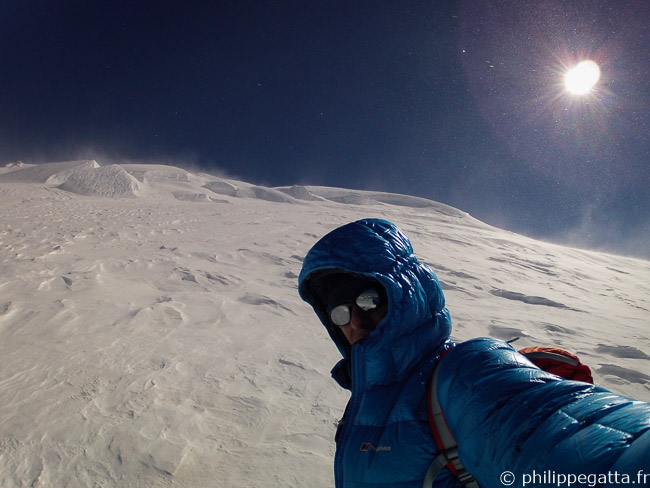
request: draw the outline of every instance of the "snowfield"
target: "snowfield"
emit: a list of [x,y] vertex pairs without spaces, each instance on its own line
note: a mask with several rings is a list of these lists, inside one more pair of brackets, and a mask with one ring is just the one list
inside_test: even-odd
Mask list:
[[435,270],[443,285],[458,341],[484,335],[508,340],[519,336],[516,346],[557,345],[576,353],[592,368],[597,385],[650,402],[650,262],[543,243],[492,227],[452,207],[420,198],[383,193],[308,186],[268,188],[168,166],[132,164],[101,166],[93,160],[35,165],[16,164],[0,169],[0,487],[333,487],[334,430],[348,397],[328,375],[339,354],[310,308],[297,297],[297,280],[302,258],[318,238],[339,225],[364,217],[387,218],[401,227],[412,240],[417,255]]

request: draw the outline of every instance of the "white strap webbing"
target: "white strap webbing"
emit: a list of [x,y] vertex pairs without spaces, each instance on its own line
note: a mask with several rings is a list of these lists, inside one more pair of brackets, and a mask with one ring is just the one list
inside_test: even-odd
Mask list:
[[426,473],[423,484],[423,488],[431,488],[435,479],[441,470],[447,465],[449,461],[444,453],[439,453],[434,459],[430,465]]
[[434,424],[443,446],[442,451],[434,458],[427,471],[423,484],[423,488],[431,488],[435,479],[440,472],[447,464],[452,463],[461,482],[468,488],[479,488],[478,484],[471,475],[464,467],[460,461],[458,454],[458,445],[446,423],[440,403],[437,397],[437,388],[439,372],[439,367],[435,366],[431,381],[431,404]]

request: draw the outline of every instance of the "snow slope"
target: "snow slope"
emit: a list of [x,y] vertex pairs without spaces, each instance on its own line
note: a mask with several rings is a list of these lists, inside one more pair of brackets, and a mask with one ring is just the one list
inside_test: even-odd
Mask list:
[[434,268],[443,284],[458,340],[487,335],[505,339],[520,337],[516,345],[561,345],[577,353],[594,370],[596,382],[620,393],[650,402],[650,262],[552,245],[490,227],[451,207],[410,196],[306,186],[267,188],[166,166],[144,165],[102,166],[91,160],[31,166],[17,165],[0,169],[0,487],[240,487],[245,486],[332,487],[333,433],[348,396],[328,376],[339,355],[308,306],[298,299],[296,284],[302,257],[320,236],[339,225],[363,217],[382,217],[399,224],[412,239],[417,255]]

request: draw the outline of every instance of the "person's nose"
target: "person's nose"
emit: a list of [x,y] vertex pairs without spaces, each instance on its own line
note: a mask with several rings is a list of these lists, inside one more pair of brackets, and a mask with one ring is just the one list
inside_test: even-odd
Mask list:
[[351,309],[351,316],[349,324],[353,329],[363,329],[364,324],[363,323],[363,319],[361,311],[356,305],[353,305]]

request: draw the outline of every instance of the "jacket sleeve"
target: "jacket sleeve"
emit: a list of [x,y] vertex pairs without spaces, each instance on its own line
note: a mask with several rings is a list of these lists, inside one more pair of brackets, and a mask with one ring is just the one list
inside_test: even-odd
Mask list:
[[441,362],[438,389],[438,397],[448,425],[458,443],[461,461],[483,488],[511,486],[558,486],[563,479],[566,487],[570,476],[576,476],[575,486],[615,486],[615,476],[626,476],[637,485],[650,486],[650,404],[630,399],[586,383],[565,380],[540,370],[503,341],[481,338],[459,344]]

